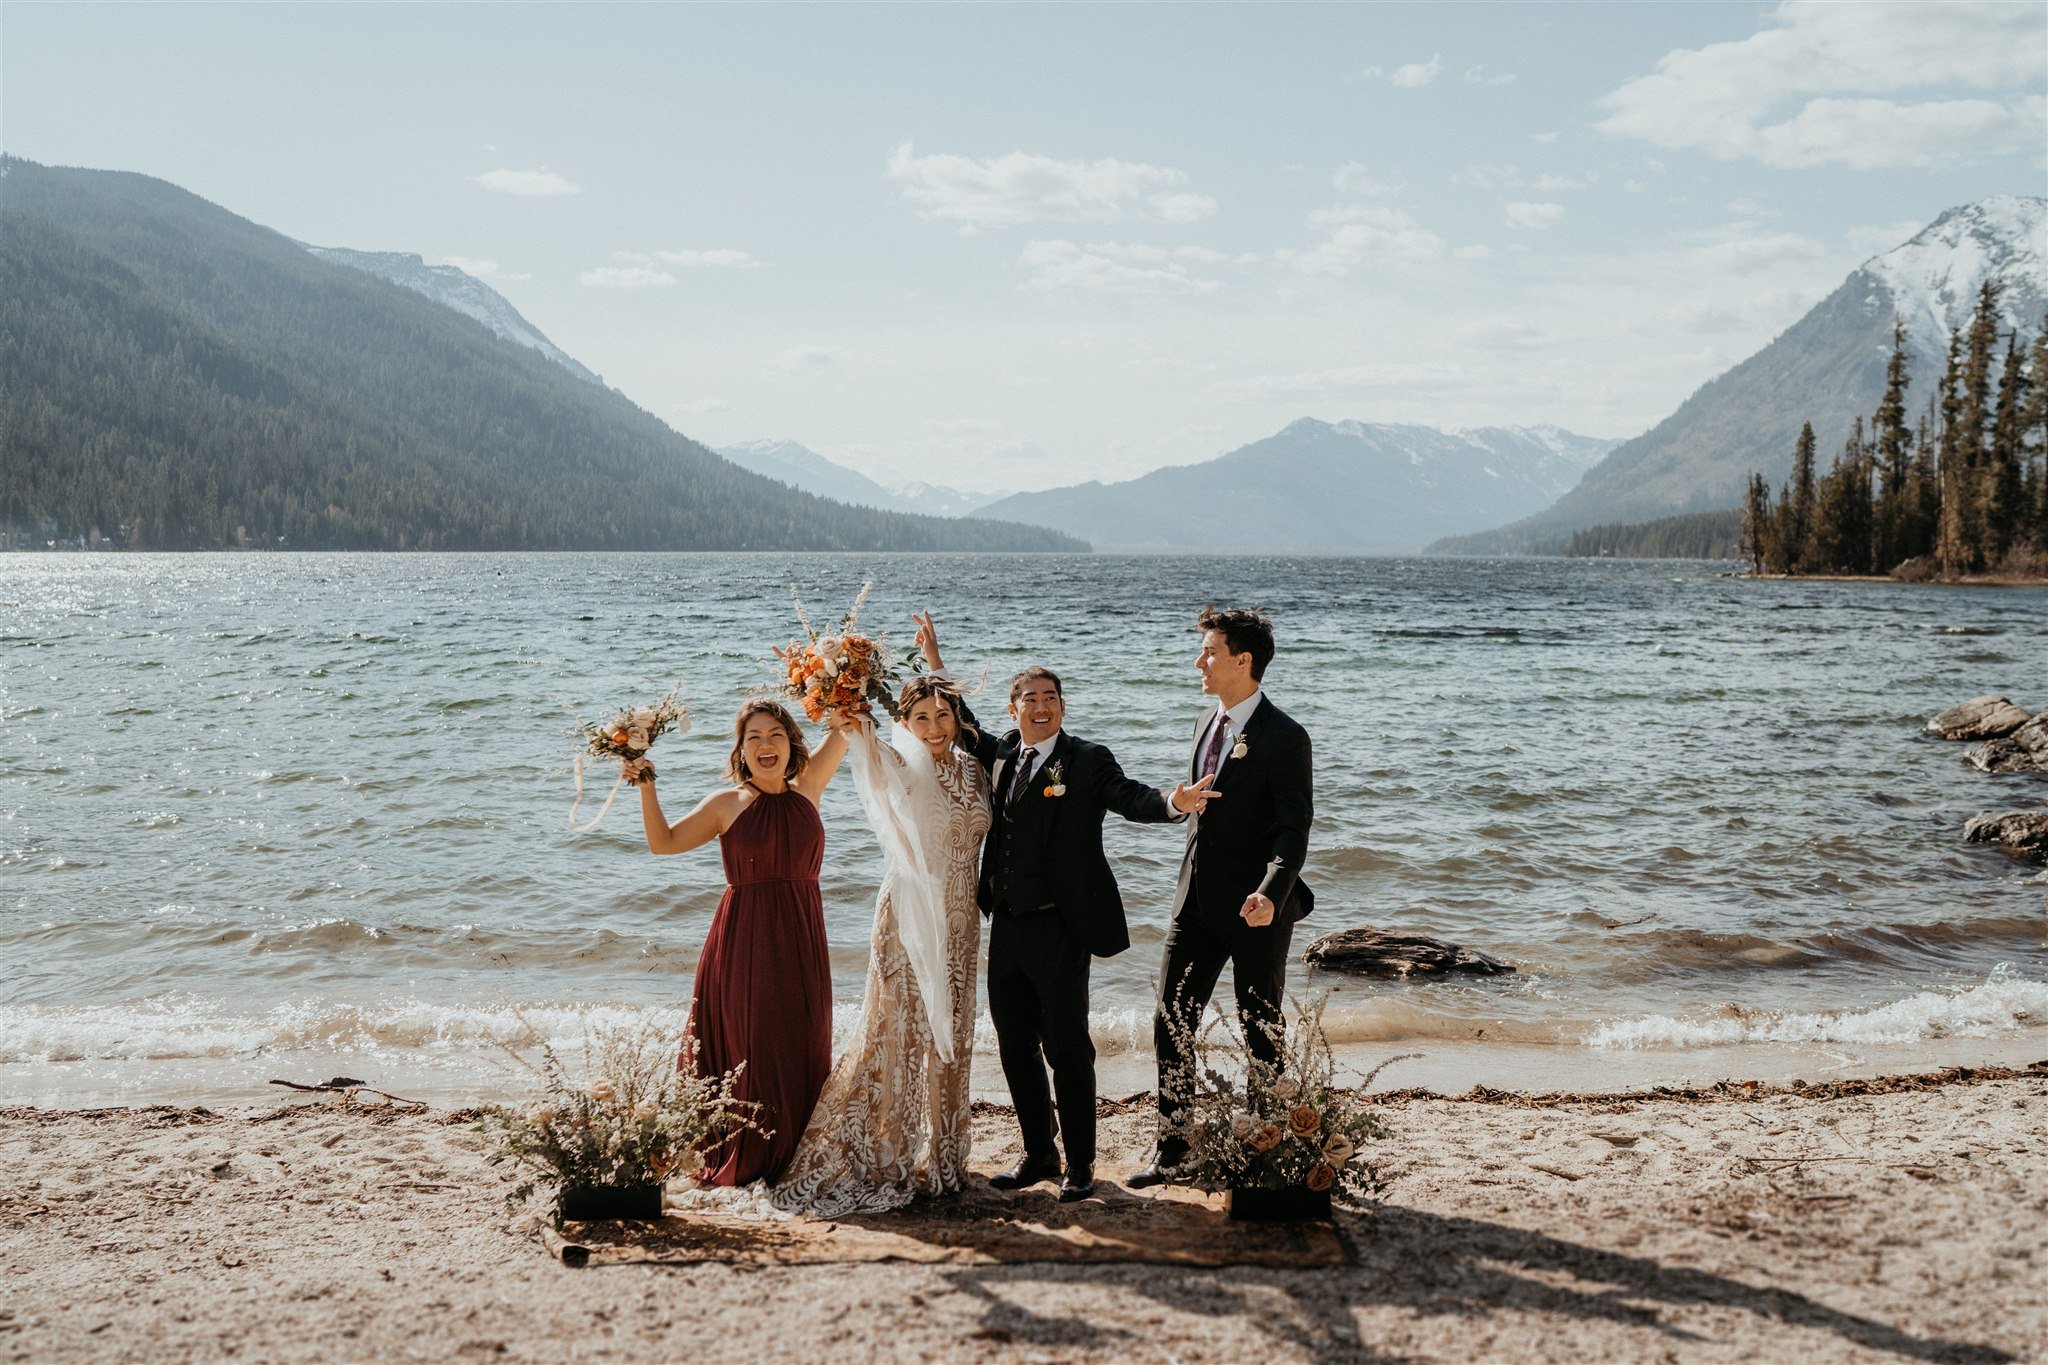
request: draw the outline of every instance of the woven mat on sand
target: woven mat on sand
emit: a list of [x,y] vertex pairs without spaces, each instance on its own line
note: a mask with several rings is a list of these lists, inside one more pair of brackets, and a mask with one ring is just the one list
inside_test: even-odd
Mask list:
[[1263,1223],[1228,1220],[1221,1197],[1179,1188],[1135,1192],[1101,1179],[1096,1200],[1060,1205],[1050,1184],[1005,1195],[977,1177],[958,1199],[921,1200],[902,1210],[830,1221],[774,1220],[705,1212],[673,1212],[658,1221],[577,1223],[541,1230],[547,1249],[569,1266],[701,1262],[778,1265],[891,1261],[964,1264],[1032,1262],[1136,1263],[1207,1267],[1246,1265],[1282,1268],[1307,1268],[1350,1264],[1350,1254],[1331,1222]]

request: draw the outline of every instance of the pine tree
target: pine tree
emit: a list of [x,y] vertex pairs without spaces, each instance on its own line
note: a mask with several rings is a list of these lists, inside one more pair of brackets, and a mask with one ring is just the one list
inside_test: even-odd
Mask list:
[[1987,504],[1987,563],[2000,564],[2008,552],[2027,540],[2032,510],[2027,477],[2027,467],[2020,430],[2020,418],[2028,384],[2023,368],[2017,333],[2010,334],[1998,386],[1996,403],[1986,450],[1988,495]]
[[1749,560],[1752,573],[1761,574],[1765,571],[1766,562],[1774,558],[1772,542],[1774,527],[1768,483],[1760,472],[1752,471],[1749,477],[1742,516],[1740,556]]
[[1902,560],[1937,555],[1942,513],[1936,400],[1931,396],[1917,426],[1905,500],[1906,518]]
[[2048,554],[2048,315],[2046,314],[2029,350],[2027,394],[2021,405],[2018,423],[2022,457],[2032,472],[2032,494],[2033,520],[2031,540],[2038,550]]
[[1882,485],[1875,513],[1873,545],[1875,568],[1887,572],[1915,552],[1909,546],[1913,514],[1907,503],[1911,434],[1906,422],[1905,393],[1910,383],[1904,321],[1895,318],[1892,354],[1887,369],[1885,390],[1872,422],[1871,435],[1872,457],[1881,471]]
[[1963,436],[1962,412],[1963,332],[1954,329],[1950,335],[1947,358],[1939,389],[1939,432],[1936,554],[1943,577],[1957,577],[1973,568],[1977,521],[1974,465],[1969,462],[1975,448]]
[[1822,484],[1814,542],[1815,565],[1826,572],[1862,575],[1870,572],[1872,512],[1869,460],[1860,416]]
[[1815,437],[1809,421],[1803,425],[1795,446],[1793,469],[1781,495],[1773,547],[1780,572],[1807,572],[1813,559],[1816,502],[1815,461]]

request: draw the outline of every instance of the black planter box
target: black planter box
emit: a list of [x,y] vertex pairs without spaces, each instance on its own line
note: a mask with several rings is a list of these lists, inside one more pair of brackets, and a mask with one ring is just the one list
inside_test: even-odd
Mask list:
[[1279,1189],[1251,1188],[1231,1189],[1226,1196],[1226,1212],[1230,1219],[1244,1221],[1263,1221],[1328,1220],[1332,1218],[1331,1191],[1313,1191],[1301,1186]]
[[566,1222],[581,1222],[605,1220],[656,1220],[663,1216],[661,1183],[633,1185],[564,1186],[557,1197],[558,1220]]

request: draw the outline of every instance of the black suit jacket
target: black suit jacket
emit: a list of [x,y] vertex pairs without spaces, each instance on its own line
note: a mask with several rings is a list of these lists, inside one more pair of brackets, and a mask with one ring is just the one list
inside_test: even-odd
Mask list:
[[[1192,819],[1172,913],[1199,913],[1203,921],[1224,927],[1237,918],[1246,898],[1255,892],[1265,894],[1276,906],[1276,923],[1292,923],[1311,913],[1314,895],[1301,878],[1313,816],[1312,745],[1307,731],[1264,696],[1246,722],[1240,738],[1247,750],[1242,758],[1225,758],[1213,789],[1222,797]],[[1212,710],[1197,721],[1189,781],[1196,779]]]
[[[1094,956],[1111,957],[1130,946],[1122,898],[1102,844],[1102,827],[1108,811],[1138,823],[1164,823],[1176,817],[1166,797],[1159,790],[1127,777],[1109,749],[1063,731],[1025,789],[1006,802],[1004,790],[1023,744],[1015,729],[998,738],[979,732],[971,750],[991,775],[996,810],[985,840],[977,898],[984,913],[1055,914]],[[1064,794],[1046,796],[1056,764]],[[963,718],[972,726],[974,716],[963,707]]]

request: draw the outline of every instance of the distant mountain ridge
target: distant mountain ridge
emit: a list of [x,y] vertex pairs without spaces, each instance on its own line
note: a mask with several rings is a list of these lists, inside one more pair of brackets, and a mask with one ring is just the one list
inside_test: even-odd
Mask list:
[[439,302],[313,255],[289,239],[158,179],[131,173],[57,168],[0,155],[0,525],[34,539],[105,539],[131,548],[178,549],[284,545],[294,549],[1086,550],[1086,543],[1037,528],[911,516],[834,503],[746,472],[671,429],[617,392],[583,380],[530,346],[497,337]]
[[1166,467],[1125,483],[1094,482],[1003,498],[974,515],[1025,520],[1087,538],[1099,546],[1133,549],[1286,550],[1389,552],[1415,549],[1441,536],[1529,513],[1550,503],[1617,443],[1549,427],[1489,427],[1449,432],[1425,426],[1302,418],[1272,436],[1199,464]]
[[911,483],[889,487],[791,440],[763,439],[717,447],[717,453],[746,469],[812,493],[855,504],[915,514],[954,517],[966,516],[1006,495],[999,493],[979,494],[927,483]]
[[1856,417],[1869,418],[1881,396],[1895,317],[1905,319],[1913,357],[1909,409],[1916,417],[1941,373],[1950,332],[1967,318],[1982,280],[1995,277],[2008,285],[2000,307],[2007,328],[2028,337],[2041,326],[2048,299],[2048,197],[1997,196],[1947,211],[1907,242],[1864,263],[1834,291],[1761,351],[1705,384],[1651,431],[1621,444],[1554,505],[1498,529],[1447,539],[1428,548],[1443,553],[1554,553],[1575,530],[1725,509],[1739,504],[1748,472],[1760,469],[1775,487],[1790,470],[1792,450],[1802,423],[1812,422],[1823,463],[1840,449]]
[[322,247],[302,243],[306,250],[320,259],[365,271],[420,294],[480,323],[495,335],[540,352],[584,380],[602,386],[602,378],[560,349],[521,315],[511,303],[482,280],[452,265],[429,265],[416,253],[358,251],[344,248]]

